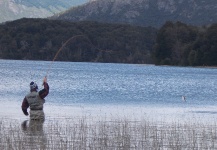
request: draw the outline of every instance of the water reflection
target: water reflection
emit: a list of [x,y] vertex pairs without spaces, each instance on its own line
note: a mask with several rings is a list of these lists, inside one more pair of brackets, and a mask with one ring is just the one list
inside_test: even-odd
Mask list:
[[22,130],[24,133],[24,139],[25,145],[27,149],[46,149],[46,145],[47,141],[46,137],[44,133],[43,127],[44,121],[40,120],[26,120],[22,122],[21,126]]

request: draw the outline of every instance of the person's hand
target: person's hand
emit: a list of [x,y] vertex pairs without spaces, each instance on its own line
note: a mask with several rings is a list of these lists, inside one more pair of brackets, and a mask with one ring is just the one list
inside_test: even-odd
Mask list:
[[27,116],[30,114],[27,112],[24,114]]
[[47,83],[47,77],[45,76],[43,80],[43,83]]

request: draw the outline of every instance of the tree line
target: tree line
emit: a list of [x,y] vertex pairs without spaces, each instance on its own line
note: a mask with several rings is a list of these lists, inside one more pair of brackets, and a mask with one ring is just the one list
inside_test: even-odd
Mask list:
[[154,50],[152,54],[155,64],[160,65],[166,65],[189,66],[217,66],[217,24],[213,24],[209,26],[198,27],[187,25],[183,23],[179,22],[173,23],[168,21],[159,29],[155,45],[154,46]]
[[167,22],[159,29],[151,27],[146,27],[134,26],[123,24],[111,24],[86,21],[80,22],[69,22],[57,20],[39,19],[30,19],[24,18],[14,21],[5,23],[0,25],[0,58],[3,59],[53,60],[58,51],[60,52],[56,60],[63,61],[86,62],[99,62],[122,63],[140,63],[162,65],[193,66],[203,66],[201,65],[213,66],[217,65],[217,24],[213,24],[209,26],[198,27],[189,25],[179,22]]
[[[68,22],[55,20],[41,19],[27,19],[25,18],[10,22],[0,25],[0,59],[12,59],[45,60],[52,60],[57,52],[62,48],[56,60],[63,61],[96,62],[130,63],[153,63],[151,56],[152,47],[155,42],[157,30],[150,27],[140,27],[121,24],[106,24],[94,22]],[[72,39],[66,43],[65,42],[70,39]]]

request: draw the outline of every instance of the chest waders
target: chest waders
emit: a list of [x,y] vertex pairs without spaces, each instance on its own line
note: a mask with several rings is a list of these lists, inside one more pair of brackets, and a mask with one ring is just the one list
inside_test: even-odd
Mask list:
[[37,94],[39,93],[34,91],[30,93],[26,96],[26,98],[29,104],[30,108],[30,119],[33,120],[43,120],[45,119],[45,115],[43,109],[43,105],[45,102],[45,100],[40,98],[39,94]]

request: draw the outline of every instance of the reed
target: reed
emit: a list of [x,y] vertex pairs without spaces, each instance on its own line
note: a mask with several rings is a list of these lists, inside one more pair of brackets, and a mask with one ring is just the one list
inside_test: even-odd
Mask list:
[[217,149],[217,126],[212,124],[213,125],[198,123],[182,123],[178,122],[170,123],[156,122],[143,119],[139,120],[130,120],[121,118],[117,119],[96,119],[87,117],[73,119],[67,118],[59,120],[60,119],[50,119],[41,124],[40,123],[30,124],[29,120],[25,124],[15,120],[4,120],[0,121],[0,150],[17,150],[38,149],[51,150],[56,149],[67,150],[71,149],[76,150],[84,149],[85,150],[115,150],[113,149],[122,150],[134,150],[149,149],[158,150],[169,149],[173,150],[190,149]]

